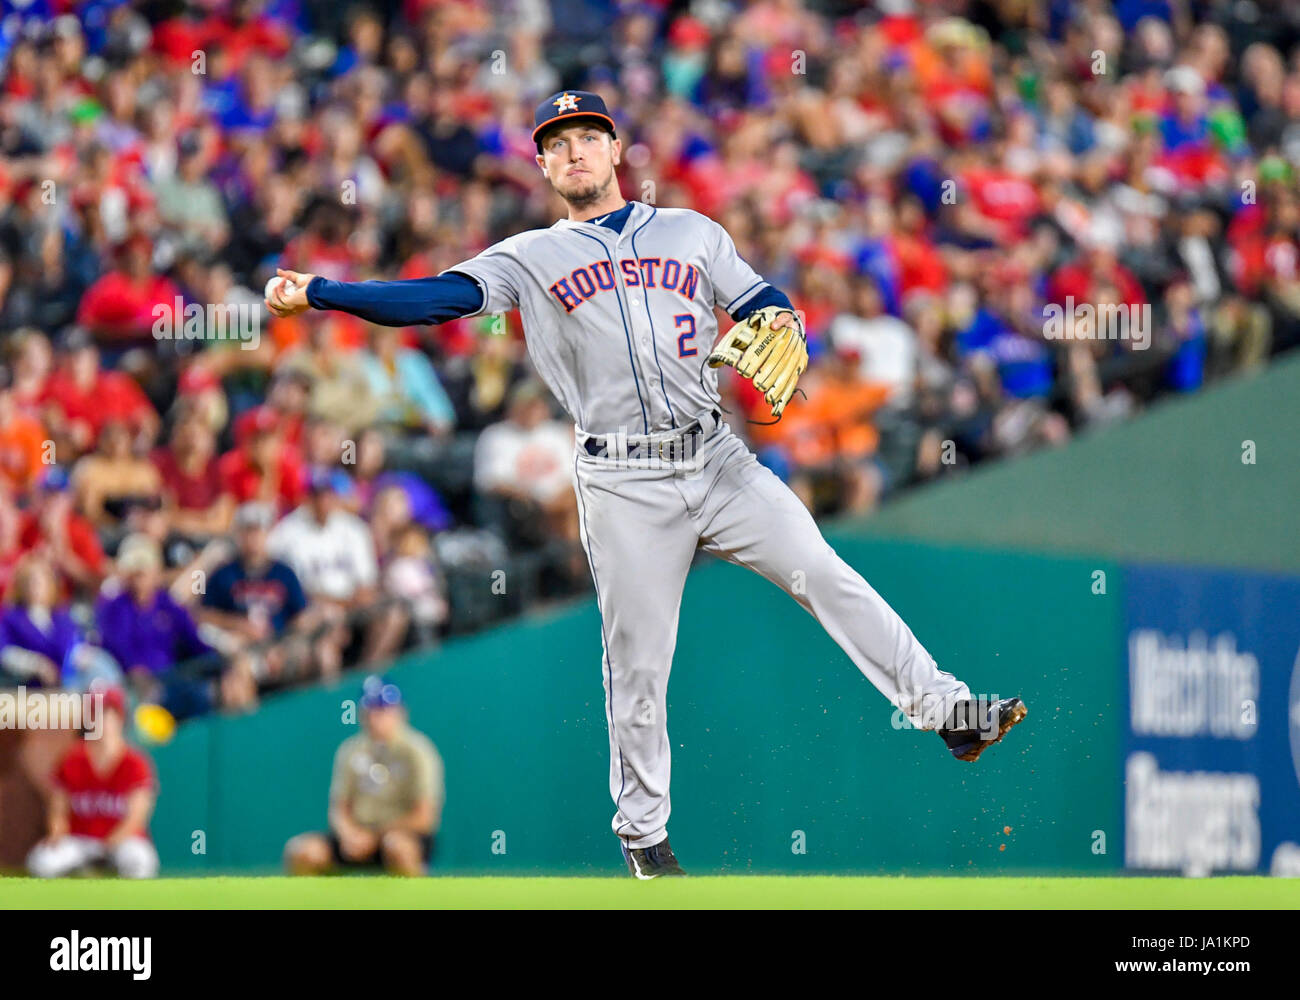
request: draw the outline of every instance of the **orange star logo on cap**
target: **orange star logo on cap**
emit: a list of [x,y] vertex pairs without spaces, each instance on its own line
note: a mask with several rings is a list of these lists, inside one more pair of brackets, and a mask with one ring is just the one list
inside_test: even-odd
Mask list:
[[578,102],[580,98],[574,95],[567,93],[563,93],[556,101],[552,102],[559,112],[569,112],[578,110]]

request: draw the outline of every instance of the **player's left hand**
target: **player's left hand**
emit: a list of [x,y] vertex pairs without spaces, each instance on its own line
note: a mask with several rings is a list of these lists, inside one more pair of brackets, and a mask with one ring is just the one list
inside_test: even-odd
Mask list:
[[779,306],[768,306],[755,312],[731,328],[718,343],[708,358],[709,366],[715,368],[725,364],[733,366],[741,376],[751,380],[771,407],[773,416],[779,418],[794,392],[799,376],[807,369],[808,357],[806,337],[802,322],[796,314]]

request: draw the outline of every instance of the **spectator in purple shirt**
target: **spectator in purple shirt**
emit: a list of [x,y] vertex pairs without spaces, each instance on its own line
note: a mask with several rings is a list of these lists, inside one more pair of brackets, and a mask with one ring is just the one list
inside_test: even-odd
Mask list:
[[18,565],[6,604],[0,611],[0,683],[14,682],[36,686],[59,686],[62,667],[80,640],[79,632],[66,607],[56,603],[59,594],[58,581],[49,563],[37,556],[28,556]]
[[118,594],[101,596],[96,608],[96,623],[102,645],[116,658],[142,700],[158,702],[178,719],[204,713],[220,701],[218,681],[223,671],[222,657],[199,636],[196,624],[188,610],[173,599],[162,583],[162,559],[157,542],[145,535],[130,535],[122,542],[115,565],[123,587]]

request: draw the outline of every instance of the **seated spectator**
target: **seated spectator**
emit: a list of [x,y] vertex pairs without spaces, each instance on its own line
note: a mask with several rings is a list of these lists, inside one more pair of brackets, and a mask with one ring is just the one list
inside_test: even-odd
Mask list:
[[[515,387],[527,378],[527,367],[523,359],[523,343],[511,335],[476,335],[471,342],[473,354],[455,356],[447,363],[446,389],[456,408],[456,425],[467,430],[478,431],[504,419],[510,394]],[[453,324],[445,324],[436,328],[440,334]]]
[[455,426],[455,412],[430,359],[419,350],[402,346],[402,331],[397,328],[371,325],[370,330],[370,351],[362,352],[360,360],[362,369],[369,381],[371,391],[378,402],[377,422],[404,431],[422,431],[435,435],[445,434]]
[[236,510],[234,525],[237,550],[235,557],[217,568],[207,581],[198,615],[200,621],[220,631],[232,641],[226,655],[247,656],[252,677],[261,685],[306,679],[316,675],[337,676],[341,652],[319,608],[312,609],[297,576],[287,564],[269,557],[268,534],[276,518],[272,506],[252,501]]
[[42,400],[47,427],[55,437],[60,461],[70,462],[72,458],[92,449],[104,424],[113,419],[124,421],[130,428],[133,436],[148,445],[155,439],[158,427],[158,417],[152,405],[135,381],[122,372],[101,370],[99,353],[93,340],[83,328],[69,328],[59,339],[58,365],[48,379]]
[[361,701],[363,731],[346,739],[335,754],[329,798],[329,830],[325,833],[301,833],[285,845],[285,868],[293,875],[318,875],[336,868],[381,868],[390,874],[413,876],[425,873],[433,852],[445,798],[443,763],[433,742],[410,726],[399,688],[375,676],[366,680]]
[[48,337],[40,331],[32,328],[26,328],[13,332],[5,346],[12,375],[11,389],[14,401],[19,410],[33,417],[40,417],[41,399],[53,365],[53,351]]
[[67,474],[62,466],[54,465],[46,468],[34,491],[32,505],[22,516],[19,524],[18,545],[21,552],[35,551],[45,556],[58,573],[64,596],[69,597],[79,593],[93,594],[99,588],[105,569],[104,552],[93,526],[75,510]]
[[156,192],[159,216],[172,228],[177,231],[186,247],[210,249],[223,247],[229,238],[229,227],[225,207],[219,191],[208,178],[207,173],[211,166],[211,154],[205,149],[197,134],[192,132],[179,137],[177,170],[169,177],[158,182]]
[[304,472],[296,449],[285,444],[274,415],[262,410],[246,441],[221,457],[218,464],[222,493],[229,496],[236,505],[255,500],[273,503],[280,512],[288,511],[300,504],[304,495]]
[[215,457],[216,437],[201,416],[190,414],[176,421],[168,445],[154,451],[152,460],[160,476],[163,507],[172,531],[187,538],[202,539],[220,534],[227,530],[234,505],[233,495],[222,491],[221,471]]
[[128,743],[125,737],[127,703],[120,687],[103,691],[102,710],[97,717],[95,737],[79,739],[58,763],[54,775],[54,788],[47,807],[47,835],[32,849],[27,862],[29,872],[36,877],[49,878],[68,876],[90,866],[105,866],[122,878],[153,878],[158,874],[159,858],[147,831],[157,796],[157,782],[150,760]]
[[513,390],[507,419],[484,430],[476,443],[474,481],[478,490],[504,503],[504,527],[510,540],[537,545],[548,539],[578,540],[577,500],[573,487],[573,436],[571,427],[551,418],[544,388],[536,381],[522,383]]
[[390,552],[383,562],[383,582],[386,593],[405,602],[410,610],[412,623],[423,644],[434,642],[437,629],[448,621],[450,607],[446,595],[446,582],[440,571],[428,534],[419,523],[408,522],[396,531]]
[[20,543],[20,533],[23,519],[14,499],[7,490],[0,489],[0,600],[6,597],[12,584],[13,578],[22,560],[23,554]]
[[[820,356],[818,362],[807,374],[807,399],[788,409],[779,423],[756,428],[755,438],[763,444],[765,462],[774,462],[788,474],[790,486],[812,511],[819,507],[819,489],[832,495],[827,507],[861,513],[872,509],[887,484],[884,469],[875,459],[880,437],[873,418],[889,397],[890,386],[861,378],[861,360],[856,347],[843,347]],[[753,419],[762,419],[763,399],[760,395]]]
[[20,560],[0,615],[0,684],[19,683],[31,686],[58,687],[61,682],[63,667],[80,640],[79,631],[70,614],[66,603],[60,600],[58,580],[49,564],[36,555],[29,555]]
[[861,277],[854,285],[853,311],[840,314],[829,326],[829,336],[834,349],[855,349],[860,359],[859,374],[868,381],[888,385],[890,389],[889,406],[904,409],[910,405],[916,373],[918,348],[916,334],[904,321],[885,312],[878,287],[870,277]]
[[178,720],[207,712],[224,700],[233,707],[240,707],[249,697],[244,678],[233,672],[228,683],[221,683],[225,671],[221,656],[201,638],[189,611],[174,600],[162,583],[162,559],[156,542],[144,536],[127,536],[115,561],[121,588],[104,592],[95,608],[95,621],[100,643],[121,665],[131,686],[142,701],[157,702]]
[[330,317],[312,317],[307,345],[286,354],[279,362],[279,370],[300,372],[312,381],[309,410],[312,416],[323,418],[340,425],[350,433],[375,422],[379,407],[368,377],[357,363],[357,356],[342,349],[337,340],[337,327]]
[[134,453],[129,429],[124,422],[113,420],[103,424],[96,451],[81,457],[73,468],[72,480],[77,506],[92,524],[102,530],[124,521],[131,503],[159,503],[163,481],[153,462]]
[[20,494],[32,487],[48,461],[53,461],[53,448],[47,443],[48,435],[40,420],[20,409],[11,382],[11,371],[0,365],[0,487],[7,486]]
[[[179,287],[168,277],[156,273],[152,267],[153,244],[144,234],[134,234],[115,248],[117,266],[100,277],[85,291],[77,313],[77,323],[105,341],[131,342],[148,339],[158,317],[155,308],[160,307],[174,313],[176,300],[181,294]],[[173,316],[173,322],[181,322],[179,318]]]
[[287,369],[276,372],[269,388],[264,406],[251,408],[240,415],[234,422],[235,444],[242,444],[254,431],[257,424],[265,421],[265,413],[269,410],[286,445],[301,451],[304,446],[304,431],[311,388],[311,378],[302,369]]
[[409,623],[409,614],[399,601],[381,601],[378,562],[368,526],[359,517],[344,508],[344,499],[354,491],[350,479],[338,469],[315,468],[310,475],[308,500],[273,527],[268,545],[271,556],[288,564],[294,570],[310,598],[335,612],[335,620],[364,624],[364,639],[360,644],[360,659],[364,664],[390,657],[404,640]]
[[357,443],[356,488],[359,513],[373,520],[381,495],[395,488],[404,494],[409,516],[431,532],[445,531],[453,525],[452,516],[437,491],[416,473],[407,471],[384,471],[387,447],[383,433],[375,429],[368,429],[362,433]]

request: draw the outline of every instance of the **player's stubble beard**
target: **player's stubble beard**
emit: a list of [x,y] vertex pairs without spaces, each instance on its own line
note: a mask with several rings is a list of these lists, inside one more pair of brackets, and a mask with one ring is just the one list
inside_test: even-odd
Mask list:
[[582,210],[600,202],[608,195],[610,187],[615,183],[615,172],[614,167],[611,163],[608,175],[602,183],[593,181],[568,191],[563,191],[557,186],[553,184],[557,192],[573,210]]

